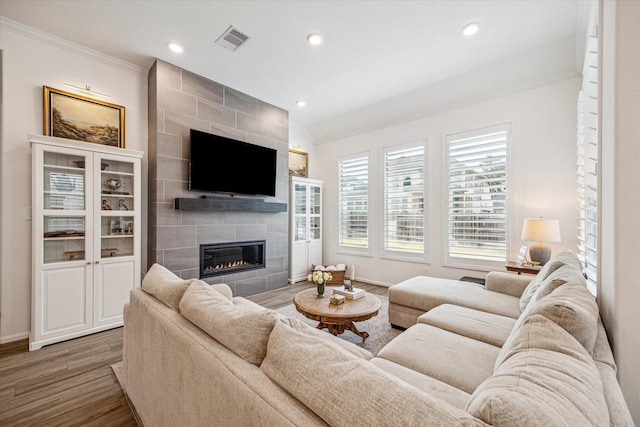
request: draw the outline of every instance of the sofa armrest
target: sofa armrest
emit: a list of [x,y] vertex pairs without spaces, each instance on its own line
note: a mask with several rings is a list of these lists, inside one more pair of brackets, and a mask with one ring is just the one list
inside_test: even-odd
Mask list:
[[512,273],[492,271],[488,273],[485,279],[485,289],[491,291],[509,295],[520,298],[525,288],[535,276],[527,276],[512,274]]

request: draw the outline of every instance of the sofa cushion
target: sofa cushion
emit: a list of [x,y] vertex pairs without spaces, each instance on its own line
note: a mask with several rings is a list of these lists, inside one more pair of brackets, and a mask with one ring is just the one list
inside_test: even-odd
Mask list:
[[200,280],[195,280],[186,291],[180,303],[180,310],[182,315],[223,345],[248,362],[258,366],[262,363],[266,353],[266,346],[272,329],[279,316],[275,311],[267,309],[260,310],[248,309],[234,305],[233,303],[206,283]]
[[493,426],[539,426],[543,425],[564,426],[598,426],[609,425],[609,416],[603,393],[603,386],[597,369],[592,359],[582,346],[563,329],[548,319],[540,315],[532,315],[524,322],[521,328],[522,333],[519,341],[496,370],[495,374],[489,378],[475,390],[467,406],[468,412]]
[[580,342],[588,353],[592,354],[598,331],[599,312],[595,299],[583,284],[573,283],[567,283],[555,289],[548,295],[536,302],[531,302],[526,311],[527,316],[538,314],[542,315],[560,326]]
[[516,322],[513,318],[494,314],[449,304],[443,304],[429,311],[418,318],[418,323],[428,324],[448,331],[484,342],[498,347],[502,346],[510,334]]
[[392,375],[429,394],[445,401],[455,407],[464,410],[471,395],[470,394],[450,385],[429,376],[421,374],[415,371],[403,366],[385,359],[376,357],[369,361],[374,365]]
[[179,311],[179,305],[184,293],[190,285],[195,279],[182,279],[160,264],[154,263],[148,271],[143,279],[141,286],[143,290],[152,295],[169,307],[173,308],[174,310]]
[[[558,320],[570,329],[575,331],[585,345],[585,349],[588,348],[590,353],[593,348],[593,343],[597,334],[597,328],[590,333],[585,327],[579,326],[581,318],[586,324],[590,315],[582,310],[575,312],[575,302],[563,301],[571,292],[572,286],[582,286],[574,284],[568,284],[563,280],[554,278],[550,275],[541,286],[539,290],[547,297],[554,291],[561,289],[565,286],[570,286],[569,291],[560,293],[561,298],[554,298],[546,302],[546,297],[539,300],[533,300],[529,303],[520,317],[516,322],[510,335],[503,345],[497,358],[495,368],[503,361],[508,353],[522,340],[521,336],[523,332],[520,330],[525,321],[533,315],[543,315],[548,314],[551,321]],[[589,337],[594,334],[593,342]],[[573,267],[566,266],[568,269]]]
[[371,352],[348,341],[342,339],[329,333],[320,330],[316,328],[312,327],[298,319],[290,317],[285,317],[280,320],[293,329],[311,336],[316,336],[331,341],[342,348],[344,350],[354,355],[362,358],[369,361],[373,356]]
[[566,250],[556,256],[546,263],[534,278],[524,290],[519,301],[520,310],[523,311],[540,285],[554,272],[559,268],[565,265],[571,266],[579,271],[582,269],[581,263],[575,254],[571,250]]
[[475,388],[493,373],[494,362],[500,350],[498,347],[426,324],[419,323],[409,328],[382,348],[377,356],[396,363],[460,389],[471,394]]
[[510,317],[517,318],[521,313],[518,304],[518,298],[500,293],[486,291],[483,286],[473,283],[423,276],[416,276],[389,288],[389,302],[395,304],[416,308],[424,312],[443,304],[447,303]]
[[267,355],[260,369],[277,384],[299,400],[331,426],[384,426],[397,425],[401,421],[403,426],[424,426],[426,420],[433,425],[473,425],[477,422],[465,412],[448,404],[442,400],[425,393],[378,368],[369,362],[346,351],[331,341],[296,330],[279,320],[273,329],[268,345]]

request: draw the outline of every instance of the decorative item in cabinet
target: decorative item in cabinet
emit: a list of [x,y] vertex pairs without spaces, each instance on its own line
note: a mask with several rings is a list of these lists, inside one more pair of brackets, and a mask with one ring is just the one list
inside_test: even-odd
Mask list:
[[123,234],[128,235],[133,234],[133,221],[131,220],[115,219],[110,221],[110,235],[121,235]]
[[121,193],[117,193],[117,190],[121,188],[123,184],[122,180],[121,180],[117,178],[109,178],[105,181],[105,185],[112,193],[119,194]]
[[[65,252],[65,255],[69,257],[70,260],[74,260],[76,256],[80,257],[81,256],[83,260],[85,251],[81,250],[79,251],[69,251]],[[106,249],[101,249],[101,253],[102,257],[104,257],[108,256],[112,257],[118,252],[118,248],[104,248]]]
[[[78,168],[84,169],[85,165],[85,161],[81,160],[83,161],[74,161],[73,163],[77,165]],[[105,170],[109,167],[108,163],[102,162],[101,163],[101,170]]]

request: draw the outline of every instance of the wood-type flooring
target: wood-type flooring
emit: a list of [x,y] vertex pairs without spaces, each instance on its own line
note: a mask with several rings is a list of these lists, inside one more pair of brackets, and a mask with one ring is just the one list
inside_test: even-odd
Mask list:
[[[28,339],[0,345],[0,426],[42,426],[51,427],[92,426],[109,427],[137,425],[131,410],[110,366],[122,359],[123,327],[47,346],[32,352],[28,352]],[[265,307],[277,309],[292,303],[293,296],[299,291],[315,285],[308,282],[299,283],[276,290],[247,297],[251,300]],[[358,282],[357,286],[377,295],[387,295],[387,288]]]

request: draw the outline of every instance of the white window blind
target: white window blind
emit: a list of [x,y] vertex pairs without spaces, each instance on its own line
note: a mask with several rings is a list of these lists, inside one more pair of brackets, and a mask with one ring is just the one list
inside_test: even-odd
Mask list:
[[448,218],[447,261],[452,262],[469,262],[476,264],[488,261],[505,262],[507,258],[507,173],[509,125],[504,125],[467,133],[447,136],[448,156]]
[[589,37],[587,43],[587,51],[583,71],[583,79],[582,88],[579,95],[577,108],[578,112],[577,149],[577,170],[579,209],[578,246],[578,255],[584,266],[589,289],[595,295],[597,291],[597,269],[598,189],[598,172],[597,168],[598,158],[598,76],[597,68],[598,58],[597,46],[598,42],[597,37]]
[[369,245],[368,225],[369,221],[369,155],[363,155],[339,160],[338,173],[339,197],[338,204],[338,242],[340,247],[367,249]]
[[392,148],[384,150],[384,252],[398,252],[410,254],[424,254],[424,216],[425,172],[425,153],[424,142],[418,145],[408,146],[404,148]]

